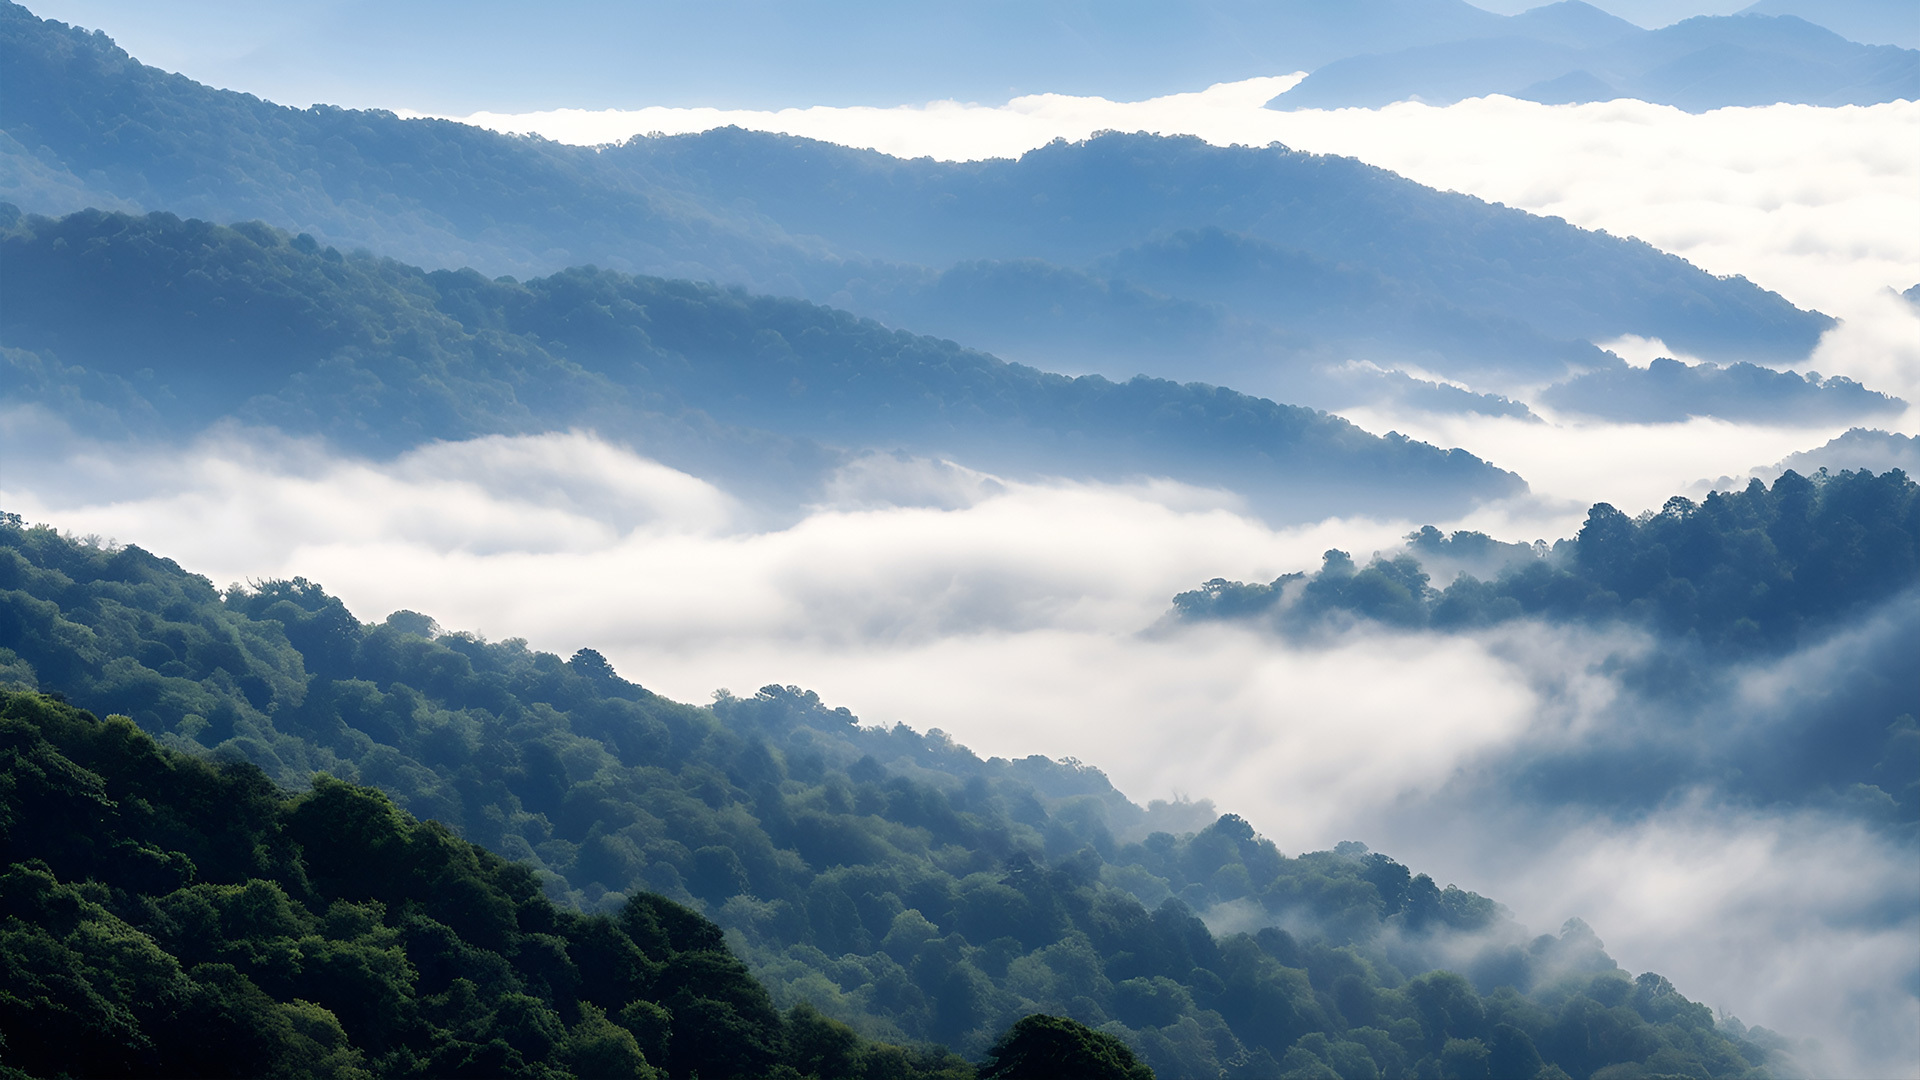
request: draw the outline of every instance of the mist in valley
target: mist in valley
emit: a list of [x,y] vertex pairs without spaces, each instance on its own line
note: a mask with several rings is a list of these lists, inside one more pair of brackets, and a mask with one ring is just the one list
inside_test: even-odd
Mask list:
[[[829,486],[835,498],[785,527],[757,527],[739,498],[586,433],[435,444],[388,462],[342,459],[316,445],[233,428],[172,452],[79,442],[38,491],[9,476],[4,505],[73,531],[138,542],[220,582],[301,576],[323,583],[366,621],[403,608],[428,613],[444,627],[527,641],[563,655],[590,646],[644,686],[687,702],[771,684],[805,686],[870,723],[942,730],[982,755],[1076,757],[1100,768],[1135,801],[1194,797],[1241,815],[1287,851],[1318,850],[1352,838],[1401,857],[1415,852],[1439,879],[1498,898],[1538,932],[1583,917],[1628,969],[1654,968],[1746,1022],[1822,1039],[1835,1068],[1869,1070],[1900,1059],[1915,967],[1890,946],[1914,932],[1908,846],[1830,797],[1770,794],[1724,781],[1747,747],[1785,745],[1807,725],[1796,691],[1853,682],[1847,664],[1885,665],[1916,644],[1910,596],[1860,630],[1759,668],[1702,666],[1684,691],[1636,688],[1634,668],[1660,658],[1662,642],[1636,633],[1510,625],[1464,636],[1352,626],[1303,640],[1254,626],[1182,625],[1169,619],[1169,597],[1221,572],[1256,580],[1314,567],[1324,549],[1393,553],[1418,522],[1343,518],[1278,530],[1251,515],[1233,494],[1150,480],[1129,484],[1010,482],[947,463],[877,454],[846,467]],[[1481,510],[1440,527],[1529,525],[1547,540],[1575,532],[1584,512],[1565,491]],[[1686,476],[1720,467],[1705,458],[1679,467]]]

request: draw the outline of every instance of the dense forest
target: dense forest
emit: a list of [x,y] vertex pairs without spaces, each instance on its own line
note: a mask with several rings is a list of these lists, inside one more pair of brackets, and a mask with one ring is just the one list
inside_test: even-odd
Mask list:
[[[1346,551],[1327,551],[1320,569],[1253,584],[1217,579],[1174,598],[1175,613],[1184,620],[1245,620],[1299,637],[1369,626],[1397,632],[1497,633],[1502,624],[1534,619],[1602,635],[1597,660],[1640,718],[1664,717],[1687,737],[1652,761],[1644,751],[1610,759],[1569,757],[1516,784],[1551,784],[1567,798],[1577,791],[1652,792],[1706,779],[1760,802],[1814,802],[1920,838],[1920,687],[1911,670],[1920,641],[1920,489],[1902,470],[1825,472],[1805,476],[1787,470],[1770,486],[1755,478],[1742,490],[1713,492],[1699,502],[1680,496],[1634,518],[1604,502],[1593,506],[1578,536],[1549,545],[1504,543],[1470,530],[1447,535],[1430,526],[1411,534],[1403,550],[1377,554],[1363,568]],[[1757,708],[1734,692],[1738,678],[1826,651],[1812,669],[1815,689],[1777,715],[1763,740],[1739,733]]]
[[842,456],[830,447],[894,449],[959,457],[973,467],[1121,480],[1145,473],[1245,491],[1270,510],[1295,515],[1415,506],[1434,514],[1524,489],[1519,479],[1465,452],[1367,432],[1338,417],[1202,384],[1050,374],[806,302],[583,267],[528,281],[490,280],[471,270],[430,272],[368,255],[351,255],[257,224],[226,227],[159,214],[141,217],[88,211],[57,219],[21,215],[0,203],[0,346],[0,387],[92,427],[128,426],[154,433],[192,431],[228,414],[296,433],[323,433],[347,449],[387,454],[430,439],[592,426],[678,468],[797,496]]
[[[587,149],[375,111],[287,108],[143,66],[102,36],[43,20],[9,2],[0,7],[0,63],[15,76],[0,109],[0,150],[10,163],[4,197],[38,213],[83,209],[166,210],[228,222],[255,218],[348,250],[362,245],[424,266],[539,276],[579,263],[804,297],[1057,367],[1081,329],[1119,321],[1097,344],[1107,363],[1162,376],[1223,381],[1216,361],[1261,354],[1299,377],[1330,351],[1417,359],[1420,367],[1461,377],[1498,372],[1534,384],[1599,358],[1587,342],[1640,333],[1709,359],[1785,360],[1803,357],[1832,321],[1740,279],[1720,279],[1650,246],[1423,186],[1348,158],[1121,133],[1039,148],[1014,161],[911,161],[804,139],[730,129]],[[1227,259],[1253,254],[1271,288],[1221,289]],[[1221,244],[1164,243],[1176,235],[1222,238]],[[1151,281],[1149,304],[1117,303]]]
[[[303,792],[291,805],[374,798],[316,773],[383,789],[398,806],[528,868],[498,871],[574,910],[620,919],[654,893],[706,914],[764,985],[770,1009],[823,1015],[884,1043],[945,1045],[973,1057],[1029,1013],[1068,1018],[1123,1041],[1162,1077],[1595,1076],[1792,1074],[1781,1039],[1716,1020],[1652,973],[1629,979],[1577,919],[1556,935],[1530,937],[1490,900],[1436,882],[1360,845],[1287,857],[1239,819],[1189,804],[1132,805],[1094,769],[1071,761],[980,759],[939,733],[867,726],[803,691],[779,687],[697,708],[670,702],[619,676],[590,649],[568,659],[449,632],[408,611],[369,626],[308,581],[265,582],[224,591],[141,549],[75,541],[10,517],[0,527],[0,680],[129,718],[165,746]],[[1254,934],[1213,934],[1201,916],[1233,913],[1267,927]],[[554,1038],[586,1021],[554,998]],[[586,997],[617,1029],[625,1003]],[[1437,969],[1460,954],[1470,958],[1459,974]],[[85,890],[67,871],[52,879]]]
[[[1920,486],[1897,468],[1878,475],[1867,470],[1803,476],[1789,469],[1769,486],[1756,478],[1740,491],[1712,491],[1701,502],[1675,495],[1658,510],[1631,517],[1607,503],[1595,503],[1578,535],[1547,546],[1503,543],[1471,530],[1446,535],[1429,525],[1408,536],[1405,550],[1358,567],[1349,553],[1329,550],[1316,574],[1291,573],[1262,586],[1217,579],[1175,598],[1174,607],[1188,619],[1273,615],[1300,624],[1338,611],[1402,626],[1464,629],[1527,616],[1590,621],[1627,620],[1728,651],[1780,650],[1920,583]],[[1426,565],[1457,571],[1448,585],[1436,589]]]
[[638,894],[612,914],[582,915],[545,899],[534,873],[398,811],[384,794],[323,776],[291,798],[248,763],[216,763],[162,748],[121,716],[101,720],[49,698],[0,689],[0,1035],[0,1071],[9,1076],[372,1077],[788,1077],[959,1080],[975,1070],[944,1050],[875,1045],[803,1005],[782,1015],[726,946],[718,926],[659,895]]

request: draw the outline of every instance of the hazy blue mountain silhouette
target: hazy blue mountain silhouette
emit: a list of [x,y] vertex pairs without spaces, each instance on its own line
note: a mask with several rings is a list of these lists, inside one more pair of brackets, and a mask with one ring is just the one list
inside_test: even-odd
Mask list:
[[[224,41],[238,37],[253,49],[245,60],[222,56],[201,78],[233,87],[287,87],[281,99],[403,107],[444,114],[564,107],[878,105],[945,99],[999,103],[1024,93],[1093,94],[1124,101],[1193,90],[1216,82],[1310,70],[1353,53],[1494,34],[1508,20],[1459,0],[1178,0],[1149,4],[1097,4],[1076,0],[985,0],[956,5],[860,0],[704,0],[700,3],[631,3],[620,0],[575,0],[556,12],[539,6],[491,5],[480,18],[453,0],[423,0],[325,17],[263,13],[262,28],[219,28]],[[167,15],[190,29],[198,13],[175,7]]]
[[[985,1],[960,6],[855,0],[712,0],[697,4],[635,4],[617,0],[573,0],[561,10],[492,4],[480,18],[453,0],[421,0],[403,5],[276,5],[238,24],[205,5],[96,6],[111,31],[130,41],[166,40],[170,64],[209,84],[247,89],[275,100],[405,108],[450,115],[565,107],[883,105],[944,99],[997,103],[1025,93],[1094,94],[1121,101],[1194,90],[1215,82],[1320,69],[1342,59],[1483,38],[1524,37],[1587,49],[1601,43],[1622,21],[1583,3],[1557,3],[1507,18],[1456,0],[1173,0],[1152,4],[1089,4],[1083,0]],[[1907,0],[1761,0],[1743,13],[1798,16],[1854,41],[1920,48],[1920,15]]]
[[1638,423],[1675,422],[1699,415],[1737,421],[1770,422],[1814,422],[1900,414],[1908,403],[1869,389],[1846,377],[1777,371],[1742,362],[1724,367],[1706,363],[1691,364],[1665,357],[1642,369],[1620,362],[1545,389],[1538,401],[1562,411]]
[[1577,48],[1594,48],[1646,32],[1640,26],[1580,0],[1559,0],[1508,18],[1500,36],[1521,37]]
[[[1484,390],[1552,380],[1604,361],[1584,342],[1640,333],[1717,361],[1799,359],[1832,322],[1739,279],[1721,280],[1655,248],[1422,186],[1350,159],[1132,134],[1043,147],[1016,160],[961,163],[898,159],[797,138],[726,130],[590,150],[379,112],[286,108],[141,66],[105,38],[41,20],[14,4],[0,9],[0,58],[11,77],[0,111],[0,195],[33,212],[62,213],[88,206],[170,211],[219,221],[258,219],[348,250],[361,245],[430,268],[474,267],[487,274],[539,275],[581,263],[799,296],[1050,368],[1229,382],[1290,400],[1330,405],[1314,372],[1352,359],[1485,380]],[[1222,288],[1219,268],[1178,249],[1187,234],[1206,237],[1221,257],[1330,270],[1264,276],[1266,291]],[[1169,315],[1145,332],[1089,334],[1117,305]]]
[[1794,453],[1767,470],[1756,470],[1770,480],[1781,471],[1792,470],[1808,476],[1825,468],[1831,473],[1864,469],[1877,472],[1899,469],[1911,476],[1920,474],[1920,437],[1872,429],[1855,427],[1819,447]]
[[1793,15],[1831,30],[1850,40],[1867,44],[1900,46],[1907,49],[1920,48],[1920,9],[1908,0],[1760,0],[1736,14]]
[[388,455],[432,440],[593,427],[666,462],[776,501],[803,502],[847,455],[871,449],[938,456],[1011,476],[1065,476],[1112,480],[1161,475],[1245,493],[1263,513],[1288,518],[1412,506],[1438,510],[1525,490],[1520,479],[1464,452],[1366,432],[1340,418],[1207,385],[1055,375],[802,301],[584,267],[521,283],[465,271],[427,271],[367,254],[351,255],[254,223],[228,228],[159,213],[142,217],[86,211],[55,220],[0,207],[0,398],[49,410],[88,431],[182,436],[226,417],[324,437],[350,452]]
[[1563,32],[1518,33],[1359,55],[1328,64],[1270,104],[1277,109],[1372,107],[1412,98],[1437,105],[1497,93],[1555,104],[1629,97],[1701,112],[1716,108],[1792,102],[1828,106],[1869,104],[1920,97],[1920,52],[1891,46],[1859,44],[1796,16],[1752,14],[1688,19],[1656,31],[1644,31],[1620,21],[1612,29],[1575,9],[1586,7],[1570,1],[1537,11],[1543,28],[1561,20],[1594,28],[1584,40]]
[[[1586,4],[1559,3],[1507,18],[1456,0],[1172,0],[1151,4],[1090,4],[1083,0],[985,1],[958,6],[855,0],[710,0],[697,4],[572,0],[560,10],[493,4],[479,18],[454,0],[418,0],[404,5],[280,5],[216,25],[220,9],[201,5],[95,6],[108,31],[127,41],[169,40],[169,64],[206,83],[246,89],[276,100],[410,109],[451,115],[564,107],[882,105],[945,99],[997,103],[1025,93],[1093,94],[1123,101],[1198,89],[1214,82],[1319,69],[1346,58],[1482,38],[1523,36],[1586,48],[1623,23]],[[1862,43],[1920,47],[1920,18],[1904,0],[1762,0],[1747,12],[1800,17]],[[189,44],[195,36],[217,39],[224,48]]]

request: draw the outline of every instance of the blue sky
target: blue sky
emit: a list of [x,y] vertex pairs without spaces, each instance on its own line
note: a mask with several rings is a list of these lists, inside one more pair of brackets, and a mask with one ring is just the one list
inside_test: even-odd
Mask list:
[[[34,13],[106,32],[139,59],[207,83],[302,107],[316,102],[458,115],[572,107],[888,105],[947,98],[996,104],[1021,94],[1054,92],[1134,100],[1316,66],[1434,22],[1470,20],[1475,12],[1459,0],[1379,0],[1392,14],[1330,33],[1324,27],[1347,17],[1349,0],[1045,0],[1037,3],[985,0],[963,5],[903,4],[885,0],[800,3],[789,0],[658,0],[643,4],[590,0],[548,3],[340,0],[266,4],[228,0],[28,0]],[[1752,0],[1607,0],[1601,7],[1642,26],[1657,27],[1694,15],[1734,13]],[[1907,0],[1762,0],[1778,8],[1850,14],[1862,24],[1885,20]],[[1531,6],[1531,0],[1483,0],[1478,7],[1508,15]]]

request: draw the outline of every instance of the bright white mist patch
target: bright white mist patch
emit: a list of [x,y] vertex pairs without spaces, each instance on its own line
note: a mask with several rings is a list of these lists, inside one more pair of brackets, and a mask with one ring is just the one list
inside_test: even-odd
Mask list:
[[[1265,579],[1317,561],[1329,545],[1366,552],[1393,546],[1416,522],[1331,521],[1279,532],[1242,513],[1238,497],[1164,480],[1129,485],[1013,483],[935,461],[860,458],[827,486],[831,501],[788,527],[756,531],[718,488],[584,433],[432,443],[387,463],[325,457],[314,445],[236,429],[213,434],[183,450],[135,453],[76,440],[62,460],[0,471],[0,502],[31,519],[142,544],[222,581],[301,574],[328,585],[364,617],[377,618],[398,607],[429,609],[447,625],[523,635],[556,650],[625,639],[691,654],[748,639],[815,640],[830,648],[861,640],[922,641],[952,634],[1066,626],[1132,633],[1165,613],[1171,595],[1220,572]],[[674,684],[671,692],[699,699],[718,683]]]
[[1701,362],[1698,357],[1675,350],[1661,339],[1636,335],[1624,335],[1617,338],[1594,343],[1598,348],[1611,352],[1632,366],[1644,369],[1649,368],[1655,359],[1670,358],[1693,364]]
[[[1884,426],[1889,430],[1920,434],[1920,309],[1888,288],[1865,294],[1848,307],[1845,323],[1824,335],[1814,353],[1797,369],[1827,374],[1846,374],[1876,389],[1891,392],[1909,402],[1907,413]],[[1920,266],[1915,266],[1916,277],[1920,277]]]
[[1722,109],[1699,114],[1633,100],[1553,107],[1494,95],[1441,108],[1405,102],[1380,109],[1292,113],[1288,146],[1351,155],[1441,189],[1461,191],[1594,229],[1637,237],[1715,273],[1743,275],[1802,304],[1844,316],[1859,298],[1887,286],[1906,287],[1920,280],[1920,102],[1836,108],[1791,105]]
[[635,110],[564,109],[518,114],[483,112],[450,119],[507,133],[532,134],[573,145],[606,145],[644,134],[686,134],[727,126],[789,134],[878,151],[902,158],[932,157],[944,160],[978,160],[1019,155],[1061,137],[1076,142],[1102,130],[1150,130],[1185,134],[1197,122],[1243,116],[1304,80],[1305,71],[1288,75],[1217,84],[1204,90],[1130,103],[1061,94],[1025,95],[998,106],[947,100],[885,108],[821,106],[770,110],[653,107]]
[[412,544],[440,555],[579,551],[605,548],[626,536],[724,529],[738,511],[735,500],[711,485],[586,434],[572,433],[427,444],[382,465],[329,456],[318,443],[258,430],[218,428],[187,449],[149,454],[75,439],[57,447],[65,452],[40,458],[35,442],[56,426],[26,409],[0,414],[0,445],[11,466],[0,472],[0,495],[17,512],[73,530],[117,537],[154,537],[142,543],[224,581],[279,573],[291,550],[306,542],[357,545]]
[[[727,517],[728,498],[711,486],[584,434],[433,444],[384,464],[322,458],[310,447],[231,431],[176,455],[81,455],[96,463],[123,459],[140,480],[95,503],[66,476],[4,476],[0,504],[67,529],[141,543],[219,581],[302,576],[321,583],[367,620],[407,607],[450,627],[518,637],[563,654],[591,645],[630,677],[678,699],[700,701],[718,686],[746,694],[768,683],[802,684],[874,721],[944,729],[984,754],[1074,756],[1096,763],[1138,799],[1191,791],[1246,810],[1280,842],[1315,845],[1356,808],[1443,786],[1459,763],[1510,741],[1528,727],[1535,696],[1477,643],[1460,637],[1363,635],[1293,652],[1262,635],[1222,626],[1157,629],[1175,594],[1221,573],[1260,581],[1314,566],[1336,545],[1364,559],[1396,545],[1415,522],[1338,521],[1278,531],[1243,513],[1235,497],[1162,480],[1132,485],[1006,482],[936,462],[864,459],[829,487],[837,499],[787,527],[755,531]],[[1484,691],[1457,694],[1463,677]]]
[[1670,496],[1685,491],[1702,478],[1743,477],[1801,450],[1822,445],[1847,430],[1846,422],[1812,426],[1741,424],[1710,418],[1694,418],[1680,423],[1628,424],[1561,416],[1542,408],[1545,424],[1473,414],[1392,413],[1376,408],[1357,408],[1343,414],[1370,431],[1395,430],[1440,446],[1466,446],[1495,464],[1518,471],[1529,483],[1533,497],[1488,503],[1466,514],[1462,525],[1506,540],[1554,539],[1574,534],[1592,503],[1605,501],[1630,514],[1659,509]]
[[[1529,828],[1437,813],[1421,824],[1383,822],[1375,846],[1398,842],[1432,868],[1499,882],[1498,898],[1523,922],[1549,930],[1564,912],[1576,912],[1599,932],[1610,954],[1628,971],[1656,970],[1688,994],[1746,1022],[1822,1043],[1799,1054],[1816,1076],[1893,1076],[1909,1074],[1920,1059],[1920,1003],[1909,985],[1920,957],[1920,917],[1911,900],[1920,893],[1920,867],[1901,846],[1850,822],[1817,811],[1758,812],[1691,799],[1631,822],[1590,819]],[[1475,844],[1458,839],[1476,834],[1494,841]],[[1516,840],[1530,833],[1540,839],[1536,846]]]

